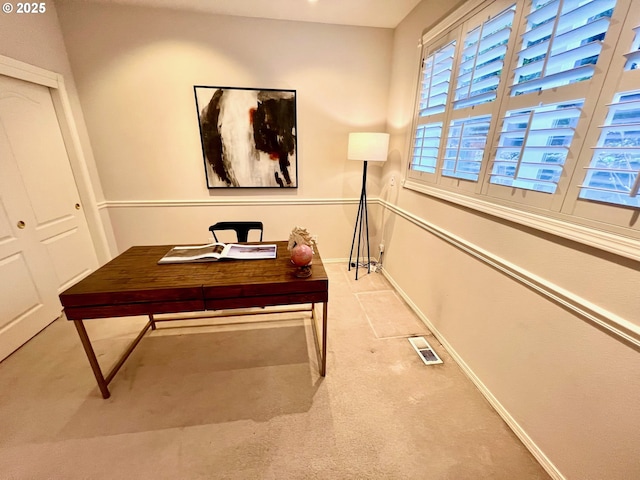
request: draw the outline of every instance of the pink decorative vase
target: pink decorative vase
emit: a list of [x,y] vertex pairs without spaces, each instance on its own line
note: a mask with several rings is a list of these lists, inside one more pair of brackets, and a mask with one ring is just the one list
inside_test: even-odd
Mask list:
[[291,262],[295,265],[299,267],[303,267],[308,265],[312,262],[313,252],[310,246],[302,244],[298,244],[292,248],[291,253]]

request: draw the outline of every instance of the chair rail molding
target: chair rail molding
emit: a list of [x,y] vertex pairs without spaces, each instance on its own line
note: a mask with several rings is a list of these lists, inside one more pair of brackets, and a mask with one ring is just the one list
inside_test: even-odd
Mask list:
[[[600,307],[577,295],[491,253],[381,198],[370,198],[367,203],[377,204],[465,252],[482,262],[494,268],[518,282],[532,289],[548,299],[569,309],[578,317],[603,329],[620,341],[626,342],[640,350],[640,327],[630,321]],[[355,205],[359,203],[358,198],[265,198],[261,196],[257,198],[160,200],[122,200],[101,202],[98,207],[102,209],[202,207],[231,206],[296,206],[315,205],[319,206],[340,205]],[[617,248],[607,250],[640,261],[640,242],[629,239],[628,249],[623,249],[628,255],[623,255]],[[571,228],[590,230],[572,224]],[[638,244],[632,255],[630,250],[634,244]],[[562,223],[547,218],[551,222]],[[333,259],[340,262],[345,259]],[[523,212],[516,212],[521,217]]]
[[[199,207],[222,206],[280,206],[325,205],[343,205],[358,204],[359,200],[356,198],[312,198],[267,198],[261,196],[256,198],[210,199],[155,200],[125,200],[105,201],[100,204],[99,208],[144,208],[167,207]],[[376,203],[375,198],[367,203]]]
[[[466,253],[535,291],[549,300],[566,308],[585,321],[591,323],[604,330],[618,340],[626,343],[640,350],[640,326],[605,309],[565,289],[479,247],[446,230],[436,226],[417,216],[382,199],[376,201],[385,208]],[[417,309],[416,313],[422,318],[426,317]],[[393,281],[397,290],[402,291]]]
[[[524,211],[470,197],[406,180],[404,186],[409,189],[484,213],[577,242],[640,262],[640,240],[569,222]],[[379,202],[387,202],[378,198]]]

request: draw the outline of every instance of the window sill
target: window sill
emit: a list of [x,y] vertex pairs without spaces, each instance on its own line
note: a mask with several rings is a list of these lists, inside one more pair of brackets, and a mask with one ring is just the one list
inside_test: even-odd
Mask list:
[[582,225],[567,222],[560,219],[542,216],[537,214],[516,209],[422,184],[407,178],[404,183],[405,188],[437,198],[481,212],[548,233],[634,260],[640,262],[640,240],[623,236]]

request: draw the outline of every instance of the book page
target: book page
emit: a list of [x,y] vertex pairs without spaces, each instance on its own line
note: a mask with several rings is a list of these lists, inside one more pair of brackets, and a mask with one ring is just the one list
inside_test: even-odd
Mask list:
[[201,246],[195,247],[175,247],[170,251],[171,257],[194,258],[205,255],[217,254],[218,255],[222,254],[225,246],[221,244],[214,244],[212,245]]
[[221,258],[225,245],[220,243],[197,246],[177,246],[171,249],[158,263],[181,263],[193,261],[214,261]]
[[273,244],[253,245],[244,245],[230,244],[225,247],[225,251],[221,254],[224,258],[241,259],[263,259],[276,258],[277,250],[277,245]]

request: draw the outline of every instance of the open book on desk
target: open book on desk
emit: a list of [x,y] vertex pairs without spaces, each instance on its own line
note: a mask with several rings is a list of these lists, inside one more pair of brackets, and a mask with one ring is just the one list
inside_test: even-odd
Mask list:
[[277,244],[264,244],[246,245],[232,244],[215,243],[211,244],[196,246],[177,246],[173,248],[164,256],[158,262],[158,264],[181,263],[207,262],[216,261],[222,259],[267,259],[276,258],[277,248]]

